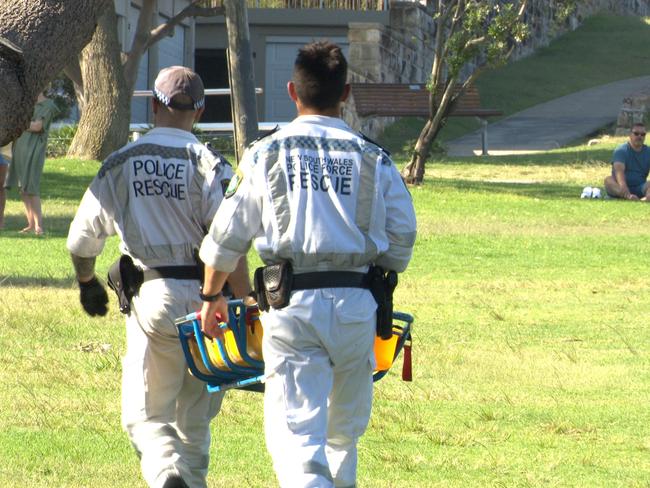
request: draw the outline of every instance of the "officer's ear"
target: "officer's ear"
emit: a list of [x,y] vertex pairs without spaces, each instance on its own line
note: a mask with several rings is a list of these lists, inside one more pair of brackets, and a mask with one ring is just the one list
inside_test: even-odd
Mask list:
[[202,107],[197,110],[196,110],[194,118],[194,123],[198,123],[199,122],[204,111],[205,107]]
[[293,102],[298,102],[298,96],[296,90],[295,84],[292,80],[287,83],[287,89],[289,96]]
[[341,102],[345,102],[348,98],[350,94],[351,90],[351,85],[348,83],[346,83],[344,87],[344,89],[342,95],[340,99]]

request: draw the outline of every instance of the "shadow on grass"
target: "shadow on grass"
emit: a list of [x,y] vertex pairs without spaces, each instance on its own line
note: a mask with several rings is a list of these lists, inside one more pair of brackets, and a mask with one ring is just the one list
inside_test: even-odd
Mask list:
[[553,200],[564,199],[569,199],[574,200],[579,196],[581,187],[577,185],[573,185],[557,183],[529,182],[506,182],[478,180],[454,179],[436,179],[431,182],[433,188],[442,188],[460,191],[484,193],[487,194],[509,194],[533,198]]
[[92,176],[74,175],[67,173],[51,171],[46,171],[42,177],[41,200],[52,199],[60,199],[72,201],[80,201],[82,196],[92,179]]
[[[96,171],[92,168],[93,173],[88,175],[72,174],[68,171],[62,171],[55,169],[55,165],[75,164],[75,160],[54,160],[51,164],[49,160],[41,179],[41,200],[55,199],[76,202],[80,201],[86,189],[92,180]],[[20,201],[21,199],[17,188],[13,187],[7,191],[7,198],[10,200]],[[80,161],[78,163],[88,165],[92,163]],[[99,168],[99,164],[97,164],[97,171]]]
[[536,154],[456,157],[452,159],[447,157],[431,160],[435,164],[442,164],[450,166],[482,165],[509,166],[558,166],[575,165],[605,167],[610,165],[613,149],[609,147],[586,146],[579,146],[575,148],[567,148],[560,150]]
[[[49,288],[67,289],[76,288],[76,284],[71,270],[71,274],[69,278],[38,277],[32,276],[8,275],[0,274],[0,288],[4,289],[9,287],[26,288],[44,287]],[[72,271],[72,267],[70,264],[70,268]]]
[[9,215],[5,215],[4,229],[0,231],[0,238],[21,239],[34,239],[63,238],[67,237],[69,227],[72,217],[65,217],[61,216],[51,217],[47,216],[47,205],[45,202],[44,207],[44,220],[45,236],[36,236],[32,233],[20,233],[19,231],[26,226],[26,220],[24,216]]

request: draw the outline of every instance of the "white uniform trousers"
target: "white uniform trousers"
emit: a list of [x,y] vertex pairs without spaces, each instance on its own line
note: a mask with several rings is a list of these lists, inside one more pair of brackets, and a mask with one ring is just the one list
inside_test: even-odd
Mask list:
[[127,350],[123,362],[122,397],[122,424],[140,457],[143,477],[151,488],[160,488],[171,474],[179,474],[191,488],[205,488],[209,459],[210,437],[210,422],[219,411],[223,394],[208,394],[205,384],[189,374],[173,320],[200,308],[201,304],[198,300],[198,282],[189,280],[157,279],[144,283],[132,304],[132,311],[127,320]]
[[280,486],[284,488],[333,487],[354,487],[356,483],[357,455],[357,441],[366,429],[370,417],[372,398],[372,372],[374,367],[375,301],[367,290],[351,288],[295,291],[292,295],[290,304],[282,310],[273,310],[261,316],[264,328],[263,351],[267,378],[265,390],[265,427],[266,441]]

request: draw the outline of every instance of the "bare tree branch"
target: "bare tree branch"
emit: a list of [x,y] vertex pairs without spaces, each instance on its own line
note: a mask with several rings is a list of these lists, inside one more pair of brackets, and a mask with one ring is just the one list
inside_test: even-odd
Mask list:
[[153,20],[153,13],[155,9],[156,0],[143,0],[142,7],[139,14],[135,33],[132,45],[129,53],[143,53],[146,49]]
[[528,4],[528,0],[523,0],[520,6],[520,8],[517,16],[518,20],[522,20],[524,16],[526,8],[527,8]]
[[474,70],[470,75],[462,84],[458,92],[459,97],[468,87],[474,83],[474,82],[483,71],[486,65],[483,63]]
[[77,89],[77,85],[82,89],[83,82],[81,68],[78,56],[74,56],[69,63],[65,66],[63,70],[65,75],[72,81],[75,86],[75,89]]
[[[464,9],[464,1],[462,0],[457,3],[449,5],[448,15],[453,11],[453,17],[448,31],[445,35],[446,39],[450,39],[454,35],[458,28],[458,27],[462,25],[462,20],[463,16],[462,13]],[[442,58],[447,59],[450,47],[448,42],[443,42],[444,46],[443,45]]]
[[179,24],[185,19],[189,17],[197,17],[201,16],[206,17],[220,15],[224,15],[224,10],[223,6],[217,7],[201,7],[199,4],[201,0],[196,0],[181,11],[176,15],[163,24],[159,25],[150,32],[148,39],[144,47],[145,50],[167,35]]
[[141,9],[139,15],[133,41],[129,52],[122,56],[123,61],[124,75],[128,87],[132,89],[135,84],[137,77],[137,72],[140,61],[146,50],[146,47],[153,20],[153,14],[155,10],[156,0],[143,0]]
[[444,67],[444,59],[446,59],[447,48],[446,43],[442,41],[446,36],[446,25],[453,10],[454,5],[458,5],[455,1],[445,6],[442,0],[440,0],[438,4],[438,16],[436,24],[436,36],[434,58],[431,81],[434,88],[439,82],[443,67]]
[[465,44],[462,49],[464,50],[473,48],[474,47],[478,46],[488,40],[488,36],[482,36],[480,37],[468,40]]
[[75,93],[75,95],[80,111],[84,110],[86,102],[86,98],[83,83],[83,78],[81,68],[80,60],[78,56],[74,56],[71,60],[63,69],[64,74],[72,81]]
[[191,17],[221,15],[224,11],[223,6],[217,7],[202,7],[202,0],[195,0],[173,17],[166,22],[152,29],[153,17],[156,5],[156,0],[143,0],[142,8],[139,15],[133,42],[130,51],[122,56],[125,75],[129,86],[133,86],[137,75],[137,68],[142,57],[147,50],[154,44],[169,34],[178,25],[185,19]]

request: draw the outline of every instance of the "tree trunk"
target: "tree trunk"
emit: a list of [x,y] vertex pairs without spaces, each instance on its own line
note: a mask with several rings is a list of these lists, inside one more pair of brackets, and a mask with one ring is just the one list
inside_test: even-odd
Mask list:
[[[410,161],[403,169],[401,173],[402,177],[407,184],[422,184],[425,171],[425,164],[430,154],[432,145],[438,134],[444,125],[450,113],[456,105],[459,94],[453,94],[453,90],[456,83],[456,76],[443,80],[441,80],[436,76],[429,97],[429,116],[416,142],[413,154]],[[434,63],[434,74],[436,67],[436,63]]]
[[236,146],[236,156],[238,161],[244,150],[257,136],[258,130],[257,109],[252,58],[246,4],[238,0],[224,0],[224,4],[228,38],[228,51],[230,83]]
[[50,81],[56,77],[72,57],[76,56],[91,39],[98,18],[108,6],[113,4],[110,0],[67,0],[63,1],[39,0],[0,0],[0,115],[0,146],[8,143],[17,138],[29,125],[38,93],[45,88]]
[[120,57],[120,48],[117,36],[117,21],[114,9],[109,8],[100,19],[93,38],[81,54],[81,63],[84,91],[86,101],[75,136],[67,153],[67,157],[102,160],[127,142],[130,118],[130,91],[126,83]]
[[442,127],[442,124],[431,119],[428,119],[416,142],[414,150],[409,163],[403,168],[401,173],[402,177],[407,184],[422,184],[424,176],[425,164],[430,154],[432,145]]

